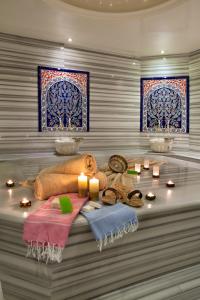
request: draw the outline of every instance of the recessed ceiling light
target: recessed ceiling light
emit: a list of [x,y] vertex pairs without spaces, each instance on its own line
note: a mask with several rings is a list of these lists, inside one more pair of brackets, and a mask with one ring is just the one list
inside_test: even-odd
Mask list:
[[164,54],[166,52],[163,50],[161,50],[161,54]]
[[135,63],[137,62],[132,62],[133,65],[137,64]]
[[70,43],[72,42],[72,38],[70,36],[68,39],[69,44]]

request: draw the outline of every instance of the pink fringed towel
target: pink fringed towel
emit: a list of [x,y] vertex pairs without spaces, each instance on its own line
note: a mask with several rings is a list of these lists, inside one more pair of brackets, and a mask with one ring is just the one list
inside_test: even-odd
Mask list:
[[28,257],[32,257],[42,261],[49,262],[58,262],[58,263],[62,261],[62,252],[64,248],[68,243],[68,238],[73,221],[87,200],[87,197],[83,198],[79,198],[77,193],[71,193],[67,194],[71,199],[73,206],[73,212],[68,214],[62,214],[59,209],[51,208],[51,203],[54,198],[53,196],[48,200],[36,211],[28,216],[24,224],[24,228],[23,239],[28,245],[27,254]]

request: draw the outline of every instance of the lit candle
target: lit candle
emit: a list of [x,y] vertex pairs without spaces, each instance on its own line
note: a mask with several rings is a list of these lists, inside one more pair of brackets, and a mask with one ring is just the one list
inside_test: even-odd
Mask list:
[[79,197],[83,197],[87,196],[88,190],[88,180],[86,175],[83,174],[85,173],[81,173],[78,177],[78,191]]
[[144,197],[148,200],[151,200],[149,201],[155,200],[156,197],[155,194],[154,194],[151,192],[150,192]]
[[10,179],[6,182],[6,186],[9,187],[13,187],[15,184],[13,180]]
[[89,191],[90,199],[93,200],[98,200],[99,198],[99,180],[95,178],[91,178],[93,179],[90,179],[89,184]]
[[144,160],[144,168],[145,170],[149,170],[149,160]]
[[153,178],[159,178],[160,174],[159,176],[160,172],[159,165],[154,165],[153,168]]
[[141,172],[141,164],[135,163],[135,170],[139,175]]
[[175,187],[175,183],[173,181],[169,180],[166,184],[167,187]]
[[31,201],[26,198],[23,198],[20,202],[20,207],[24,208],[32,206],[31,205]]

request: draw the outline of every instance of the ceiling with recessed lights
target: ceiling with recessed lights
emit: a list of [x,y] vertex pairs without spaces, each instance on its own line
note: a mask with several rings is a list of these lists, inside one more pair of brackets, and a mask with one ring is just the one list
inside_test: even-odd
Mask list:
[[94,11],[103,12],[118,13],[131,12],[138,11],[154,7],[154,6],[165,3],[166,2],[170,0],[117,0],[61,0],[66,3],[77,7]]
[[[73,1],[74,5],[66,3],[69,0],[36,0],[0,0],[0,32],[23,36],[57,42],[67,46],[134,57],[161,55],[161,51],[165,51],[163,55],[186,53],[200,49],[200,37],[199,33],[200,23],[200,0],[170,0],[166,1],[146,0],[131,0],[127,1],[131,5],[135,2],[140,3],[140,7],[129,7],[130,12],[122,12],[122,8],[117,12],[100,12],[89,9],[77,7],[78,0]],[[104,2],[115,3],[118,8],[127,0],[98,0]],[[91,5],[95,0],[88,0]],[[82,0],[81,2],[85,4],[87,0]],[[122,6],[128,10],[128,6]]]

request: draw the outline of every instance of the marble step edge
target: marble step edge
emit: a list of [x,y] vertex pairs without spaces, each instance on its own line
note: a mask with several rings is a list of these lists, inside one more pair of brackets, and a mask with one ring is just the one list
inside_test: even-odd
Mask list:
[[[84,255],[84,256],[74,258],[74,259],[63,260],[62,264],[57,264],[51,265],[51,269],[55,277],[64,270],[66,269],[69,270],[73,269],[75,273],[76,268],[82,269],[82,271],[88,266],[93,265],[97,267],[101,265],[103,259],[106,264],[112,263],[114,255],[114,261],[119,261],[123,261],[128,259],[137,258],[137,259],[141,256],[144,258],[149,256],[151,253],[153,258],[156,252],[157,257],[163,251],[168,251],[168,253],[175,251],[176,248],[182,247],[186,244],[186,249],[192,245],[194,246],[199,244],[199,234],[191,231],[186,236],[181,233],[180,237],[171,235],[165,243],[162,239],[154,239],[152,242],[151,239],[147,240],[145,244],[137,247],[132,246],[127,249],[127,244],[123,252],[119,252],[119,248],[115,249],[110,248],[104,250],[98,257],[96,252],[93,257]],[[10,252],[9,243],[0,242],[1,251],[1,255],[0,260],[2,265],[7,263],[8,259],[11,266],[13,262],[14,269],[21,264],[21,260],[25,259],[25,252],[18,255]],[[34,265],[35,261],[28,258],[28,262],[30,265],[30,270],[32,269],[31,264],[32,262]],[[15,250],[15,245],[13,245],[13,250]],[[87,266],[85,264],[85,261],[87,261]],[[123,250],[124,246],[121,247]],[[23,267],[25,268],[25,264]]]
[[[86,290],[84,291],[81,290],[77,295],[72,295],[68,293],[69,288],[66,286],[58,291],[51,290],[52,294],[50,297],[47,292],[45,294],[41,291],[39,287],[35,286],[36,290],[31,290],[28,283],[27,285],[24,281],[16,282],[12,280],[7,280],[2,282],[3,288],[12,294],[17,295],[20,297],[18,298],[13,298],[15,300],[22,300],[26,299],[37,300],[79,300],[98,299],[97,296],[107,293],[112,291],[129,285],[133,283],[131,278],[126,279],[119,282],[115,282],[107,285],[106,277],[102,286],[93,290],[89,282]],[[159,277],[159,274],[157,270],[154,270],[150,272],[149,271],[147,279],[143,274],[141,274],[135,278],[135,282],[143,282],[143,281],[153,277]],[[185,266],[182,262],[174,265],[174,269],[170,266],[165,270],[169,272],[173,271],[177,268],[185,268],[191,265],[196,263],[192,258]],[[37,299],[32,297],[32,294],[37,295]],[[110,297],[105,300],[110,300]],[[78,284],[75,288],[77,289]],[[12,298],[7,298],[10,300]],[[133,298],[129,300],[134,300]]]
[[[119,300],[123,298],[123,300],[131,300],[138,299],[136,300],[157,299],[166,299],[161,294],[162,298],[156,296],[156,292],[157,293],[163,290],[166,291],[171,287],[178,286],[178,293],[192,289],[196,287],[200,288],[200,282],[199,278],[200,268],[200,264],[191,267],[160,276],[160,277],[148,280],[138,284],[131,286],[100,297],[94,298],[97,300]],[[181,287],[187,283],[187,288]],[[152,295],[156,297],[152,299]],[[167,292],[167,298],[169,295]]]

